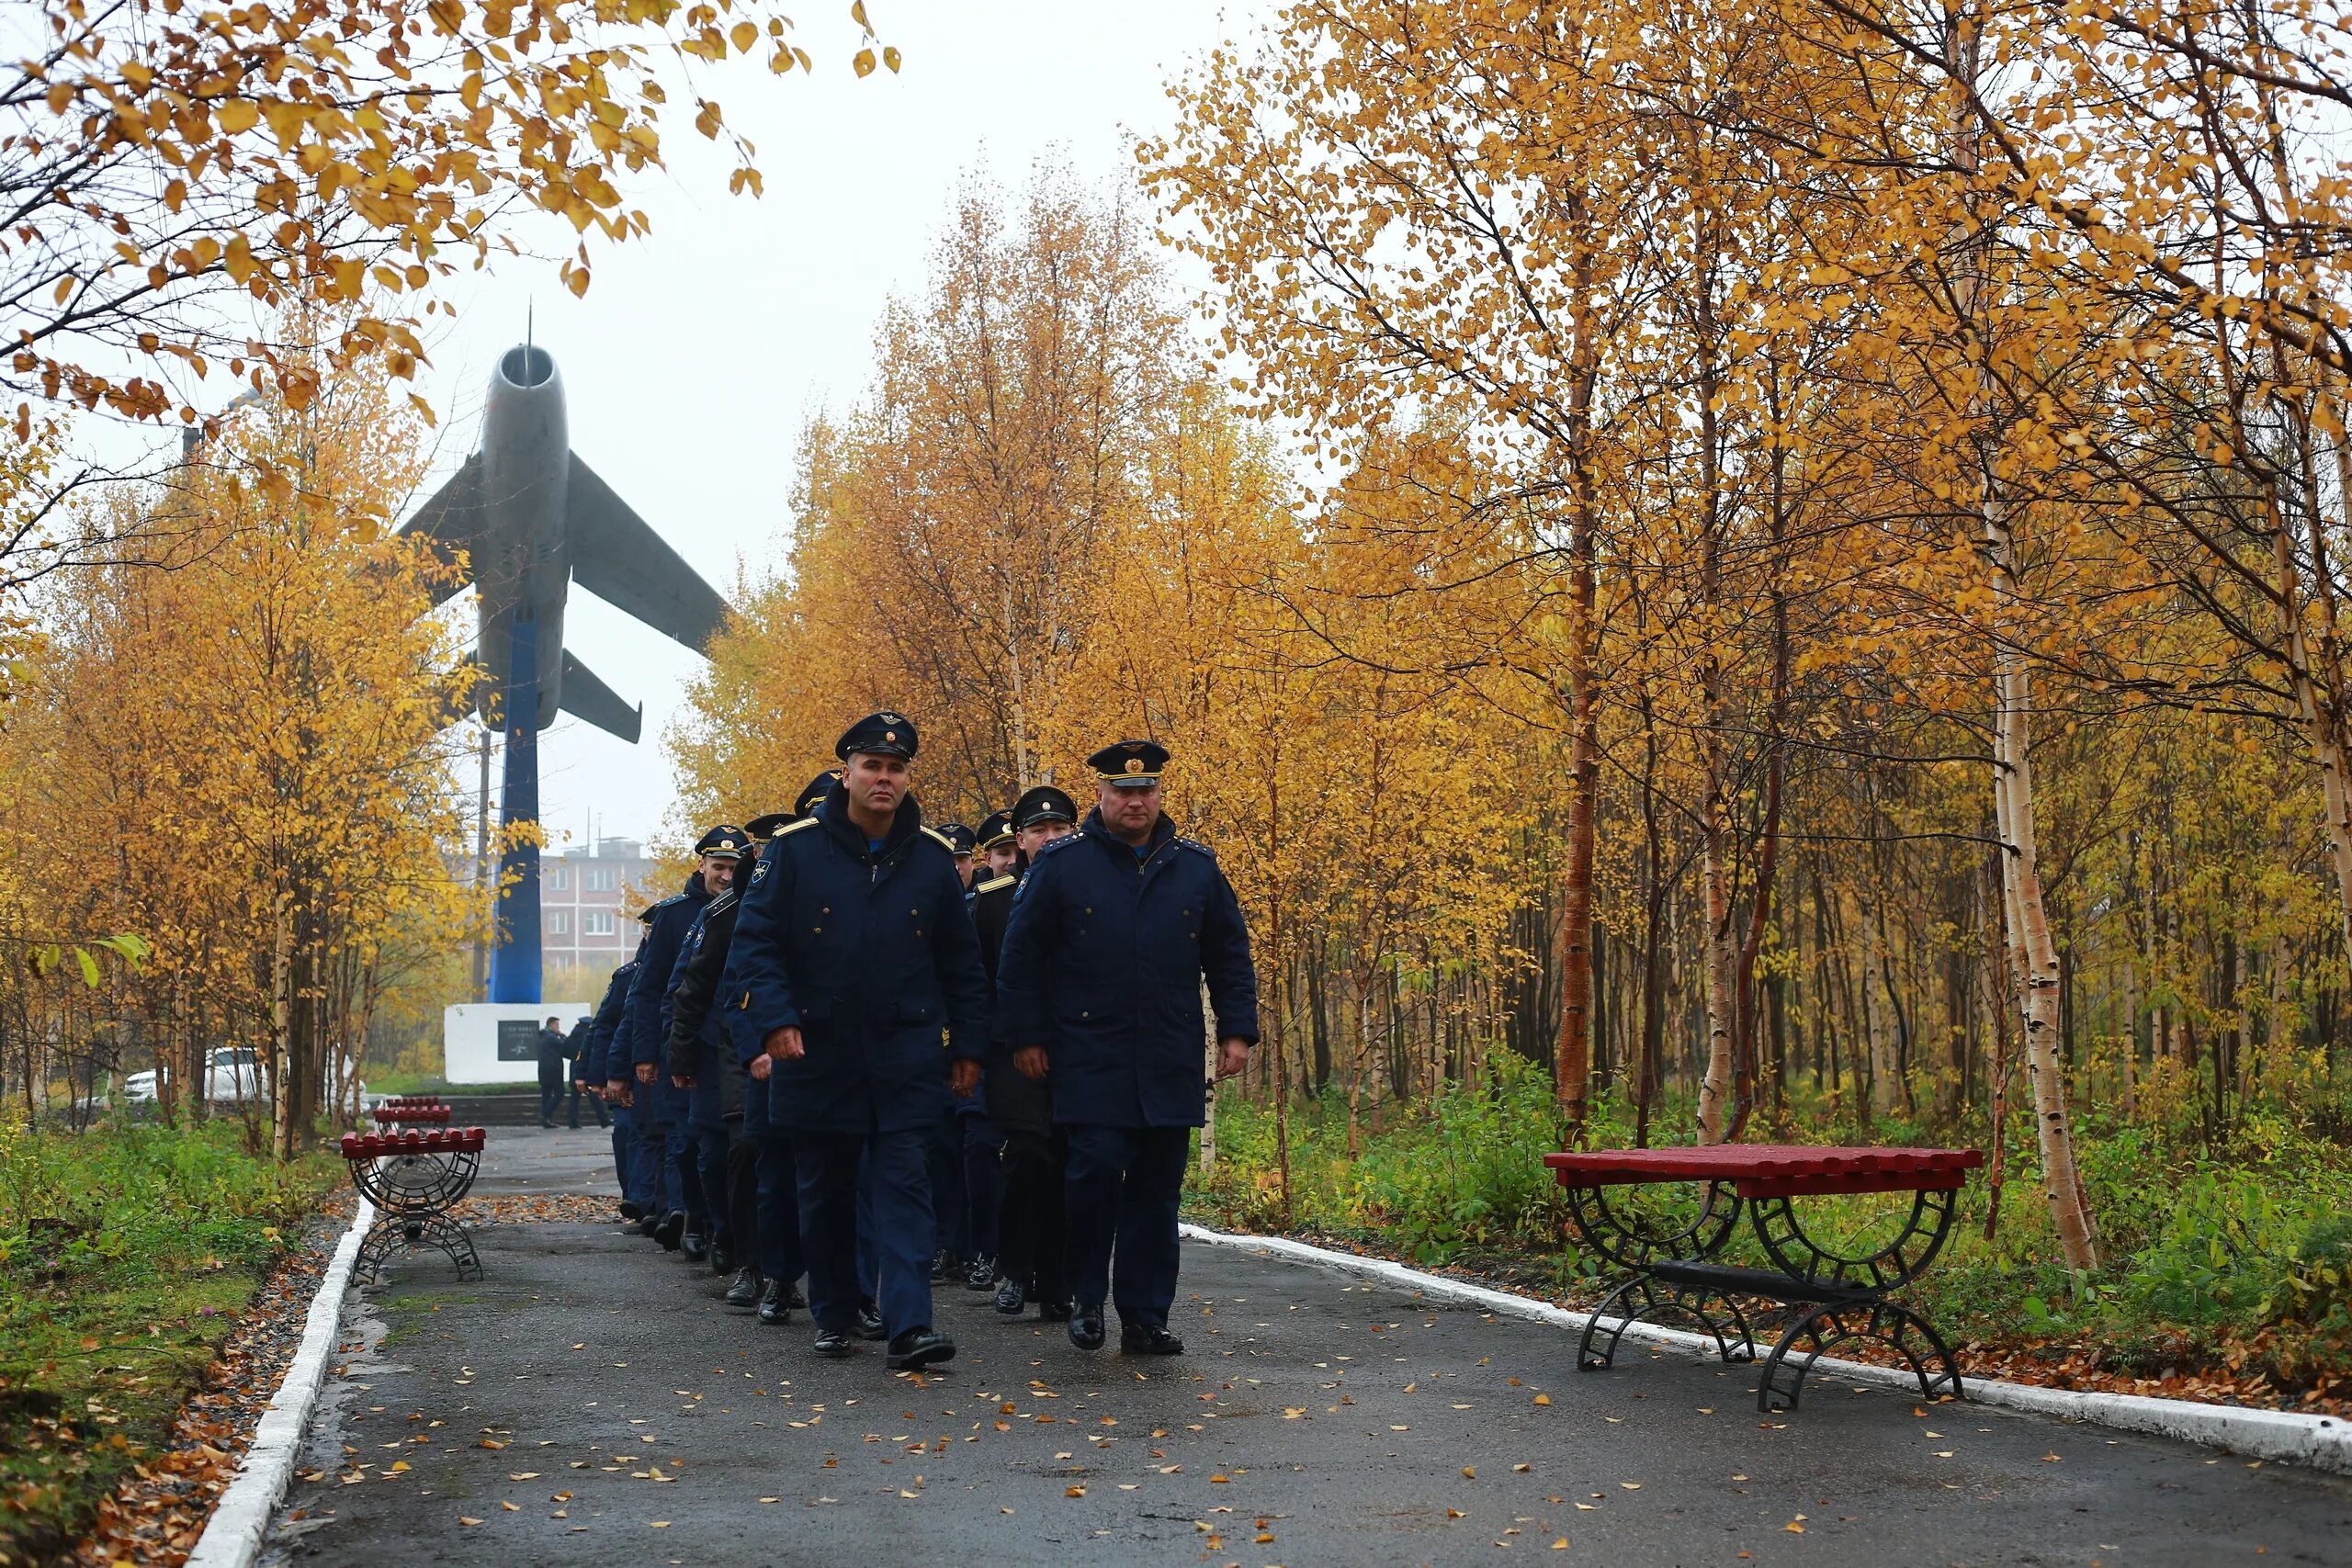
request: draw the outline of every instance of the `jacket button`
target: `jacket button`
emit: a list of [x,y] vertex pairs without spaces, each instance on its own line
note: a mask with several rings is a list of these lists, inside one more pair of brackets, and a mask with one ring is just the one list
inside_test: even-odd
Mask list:
[[1091,1019],[1091,1011],[1082,1010],[1081,1014],[1081,1019]]

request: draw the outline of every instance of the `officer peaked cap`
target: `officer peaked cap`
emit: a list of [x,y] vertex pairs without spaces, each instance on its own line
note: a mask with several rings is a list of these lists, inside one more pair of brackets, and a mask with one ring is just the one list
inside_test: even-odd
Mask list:
[[751,851],[752,838],[744,829],[731,825],[722,824],[709,829],[696,841],[695,852],[697,856],[718,856],[724,858],[741,859]]
[[791,816],[796,819],[808,817],[818,803],[823,800],[842,775],[840,769],[823,771],[809,781],[796,798]]
[[948,842],[957,856],[973,854],[977,841],[972,829],[961,823],[950,822],[939,825],[934,830]]
[[1086,759],[1102,781],[1119,787],[1144,787],[1156,784],[1170,756],[1167,749],[1149,739],[1126,739],[1104,747]]
[[918,739],[915,725],[901,715],[884,709],[860,719],[842,733],[835,746],[836,756],[845,761],[856,751],[911,759],[916,755]]
[[1009,810],[991,812],[982,822],[978,831],[978,843],[981,850],[988,850],[1011,841],[1013,836],[1012,816]]
[[1016,831],[1042,824],[1057,821],[1075,825],[1078,819],[1078,810],[1075,802],[1067,793],[1051,784],[1042,784],[1027,790],[1018,798],[1011,812],[1012,826]]

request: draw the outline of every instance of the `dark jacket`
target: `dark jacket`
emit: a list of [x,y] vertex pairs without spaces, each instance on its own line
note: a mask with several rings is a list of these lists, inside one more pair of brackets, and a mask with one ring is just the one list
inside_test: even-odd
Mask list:
[[848,1133],[927,1129],[936,1125],[945,1104],[946,1058],[984,1059],[988,1028],[987,980],[952,851],[944,840],[921,827],[920,809],[910,796],[877,852],[848,819],[844,787],[837,783],[814,815],[780,831],[754,868],[742,899],[722,987],[740,1061],[748,1062],[772,1032],[788,1026],[802,1030],[806,1056],[775,1063],[770,1077],[770,1120],[784,1130]]
[[616,1077],[628,1077],[627,1073],[611,1067],[611,1047],[618,1028],[637,967],[635,957],[616,969],[591,1022],[588,1046],[583,1062],[582,1076],[584,1081],[602,1084]]
[[565,1060],[571,1080],[574,1082],[584,1081],[583,1070],[593,1029],[593,1018],[582,1018],[565,1036]]
[[665,1124],[684,1114],[684,1096],[669,1087],[665,1060],[664,1006],[667,987],[680,950],[693,923],[710,897],[698,872],[690,875],[682,892],[654,906],[619,1037],[628,1049],[616,1048],[616,1058],[629,1065],[622,1076],[634,1077],[637,1066],[650,1064],[656,1068],[652,1083],[637,1085],[637,1110],[641,1118]]
[[564,1064],[570,1054],[568,1039],[563,1032],[542,1025],[537,1033],[536,1047],[537,1075],[542,1085],[560,1084],[562,1080]]
[[[1001,1010],[991,1010],[996,1028],[982,1087],[976,1097],[988,1118],[1001,1131],[1049,1134],[1052,1126],[1052,1094],[1049,1081],[1028,1079],[1011,1062],[1014,1046],[1001,1033]],[[976,886],[970,908],[986,966],[993,986],[998,971],[1001,951],[1019,883],[1028,865],[1023,855],[1012,873],[983,880]]]
[[1218,1037],[1258,1038],[1257,989],[1246,928],[1233,890],[1208,848],[1178,836],[1163,815],[1140,856],[1090,813],[1080,832],[1045,846],[1022,883],[1013,902],[997,972],[998,1035],[1009,1049],[1039,1043],[1047,1048],[1054,1122],[1130,1127],[1199,1126],[1203,1121],[1206,1078],[1201,987],[1205,977]]
[[722,976],[739,906],[736,890],[731,886],[708,901],[696,916],[680,949],[664,1001],[667,1072],[673,1077],[690,1077],[695,1081],[687,1092],[689,1123],[709,1128],[743,1113],[745,1074],[743,1065],[723,1047],[719,1017],[713,1004],[715,988]]

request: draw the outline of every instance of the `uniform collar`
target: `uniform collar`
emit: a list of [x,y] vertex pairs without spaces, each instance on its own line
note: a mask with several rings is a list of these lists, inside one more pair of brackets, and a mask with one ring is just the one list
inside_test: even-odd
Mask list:
[[1163,811],[1158,818],[1149,836],[1140,851],[1110,830],[1102,820],[1099,807],[1090,810],[1080,829],[1080,832],[1124,854],[1135,855],[1139,861],[1148,863],[1166,843],[1176,836],[1171,819]]
[[[851,818],[847,804],[845,783],[836,780],[820,804],[820,818],[825,828],[863,860],[869,855],[868,841],[864,832]],[[888,859],[921,830],[922,811],[916,797],[910,792],[900,803],[880,851],[871,857],[877,862]]]

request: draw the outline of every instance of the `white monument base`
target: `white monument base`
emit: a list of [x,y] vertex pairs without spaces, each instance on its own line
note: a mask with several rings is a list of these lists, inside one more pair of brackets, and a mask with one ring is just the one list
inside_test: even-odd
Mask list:
[[547,1018],[556,1017],[559,1028],[568,1032],[578,1019],[593,1013],[594,1007],[567,1000],[535,1003],[474,1003],[451,1005],[445,1010],[444,1077],[451,1084],[507,1084],[537,1081],[537,1032]]

